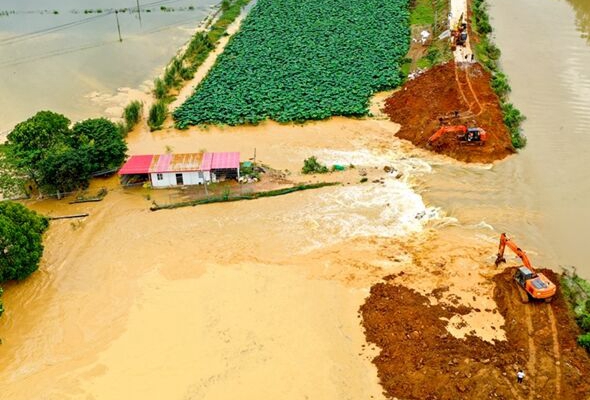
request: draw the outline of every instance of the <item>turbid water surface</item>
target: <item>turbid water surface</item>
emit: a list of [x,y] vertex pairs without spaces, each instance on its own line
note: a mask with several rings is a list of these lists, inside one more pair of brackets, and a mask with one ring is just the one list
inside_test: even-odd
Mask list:
[[[62,113],[75,120],[101,115],[112,117],[120,115],[121,101],[125,101],[125,95],[113,100],[111,96],[121,87],[145,89],[182,45],[188,40],[199,24],[211,11],[211,5],[219,3],[214,0],[140,0],[141,22],[137,10],[137,0],[85,0],[81,1],[55,0],[46,1],[36,0],[5,0],[0,5],[0,11],[9,13],[0,17],[0,134],[40,110],[49,109]],[[118,14],[122,43],[119,39],[114,9],[127,10]]]
[[523,126],[528,142],[527,147],[518,154],[496,165],[490,169],[450,164],[435,166],[435,174],[428,177],[426,198],[459,219],[464,225],[474,228],[474,232],[492,232],[487,229],[480,229],[488,224],[513,236],[517,243],[530,252],[535,263],[540,266],[575,265],[583,276],[590,278],[590,247],[586,244],[590,233],[590,170],[587,164],[590,154],[590,39],[590,2],[583,0],[519,0],[490,0],[490,9],[495,40],[502,51],[502,66],[509,77],[513,91],[511,101],[528,117]]

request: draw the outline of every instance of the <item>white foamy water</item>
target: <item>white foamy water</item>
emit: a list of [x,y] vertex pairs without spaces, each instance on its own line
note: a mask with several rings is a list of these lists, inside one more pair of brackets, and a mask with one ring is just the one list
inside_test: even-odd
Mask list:
[[411,181],[414,176],[431,172],[430,165],[424,161],[416,158],[406,158],[399,153],[375,154],[368,150],[352,151],[335,151],[327,150],[317,152],[319,161],[328,165],[337,164],[352,164],[358,170],[388,167],[393,169],[384,176],[369,178],[368,182],[337,187],[320,197],[314,195],[315,202],[307,204],[298,212],[289,214],[285,219],[287,224],[302,225],[310,232],[310,245],[302,250],[307,251],[327,245],[336,243],[350,238],[375,236],[382,237],[400,237],[422,231],[427,224],[446,221],[438,208],[427,207],[418,193],[412,188]]

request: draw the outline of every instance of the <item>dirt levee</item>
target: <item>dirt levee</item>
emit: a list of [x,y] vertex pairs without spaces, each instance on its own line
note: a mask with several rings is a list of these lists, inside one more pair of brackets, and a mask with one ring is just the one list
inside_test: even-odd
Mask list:
[[[397,136],[410,141],[415,145],[467,162],[481,162],[486,163],[502,159],[514,152],[508,132],[503,122],[502,112],[497,97],[490,87],[490,76],[479,63],[457,64],[451,62],[435,67],[405,84],[403,88],[387,99],[384,110],[392,121],[402,124]],[[461,144],[456,138],[455,134],[450,133],[436,141],[433,145],[428,146],[428,138],[434,134],[441,125],[439,117],[444,117],[444,125],[463,125],[483,128],[488,134],[488,142],[481,146]],[[459,118],[453,117],[455,111],[459,112]]]
[[[590,384],[587,378],[590,371],[589,357],[575,345],[576,330],[569,318],[567,305],[560,296],[551,304],[521,304],[512,279],[513,270],[509,269],[495,277],[496,289],[493,294],[506,321],[507,341],[488,342],[474,336],[458,339],[449,334],[446,321],[456,315],[464,315],[472,311],[466,307],[441,303],[432,304],[428,297],[395,283],[395,278],[373,286],[370,295],[360,310],[368,341],[381,348],[381,352],[373,361],[377,367],[380,380],[388,396],[406,399],[559,399],[586,399],[590,394]],[[518,368],[523,368],[528,375],[523,384],[517,385],[515,377]],[[556,281],[557,277],[549,276]]]

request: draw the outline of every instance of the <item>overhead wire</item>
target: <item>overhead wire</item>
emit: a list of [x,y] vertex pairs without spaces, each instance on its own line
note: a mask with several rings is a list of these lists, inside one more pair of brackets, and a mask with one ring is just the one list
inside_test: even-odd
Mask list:
[[[32,39],[45,36],[59,31],[82,25],[113,14],[116,12],[116,9],[111,9],[102,13],[86,18],[46,28],[31,32],[14,35],[9,37],[0,39],[0,46],[13,44]],[[167,4],[174,3],[182,0],[159,0],[153,2],[144,4],[140,6],[140,9]],[[133,11],[133,8],[129,9]]]
[[[0,62],[0,69],[21,65],[53,57],[87,50],[111,44],[119,43],[119,39],[115,40],[111,40],[87,44],[68,48],[58,49],[42,54],[37,54],[16,59],[7,60],[4,62]],[[194,18],[186,19],[162,26],[136,34],[127,37],[128,40],[138,37],[159,32],[179,26],[194,20]]]

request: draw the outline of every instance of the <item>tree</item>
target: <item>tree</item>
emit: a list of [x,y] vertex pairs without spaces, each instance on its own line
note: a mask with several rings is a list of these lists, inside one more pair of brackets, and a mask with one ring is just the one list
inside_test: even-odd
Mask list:
[[[101,171],[109,170],[117,168],[122,164],[125,159],[127,148],[126,144],[117,125],[110,121],[104,118],[90,119],[74,124],[72,131],[72,140],[71,147],[87,153],[90,165],[89,169],[91,173]],[[81,154],[79,158],[84,158]]]
[[23,172],[13,165],[13,163],[8,159],[4,153],[0,152],[0,193],[3,198],[12,198],[25,194],[25,185],[27,177]]
[[42,163],[40,167],[41,175],[39,183],[41,187],[50,191],[58,191],[64,193],[87,187],[92,173],[90,157],[88,152],[83,149],[72,149],[64,146],[63,148],[54,150]]
[[17,203],[6,201],[0,204],[0,282],[11,280],[20,280],[25,278],[37,269],[43,252],[42,235],[48,226],[48,219]]
[[8,134],[7,139],[8,151],[7,155],[17,167],[27,171],[31,178],[36,179],[37,177],[35,173],[38,165],[57,143],[62,143],[70,134],[69,126],[71,121],[64,116],[50,111],[40,111],[32,117],[20,123]]

